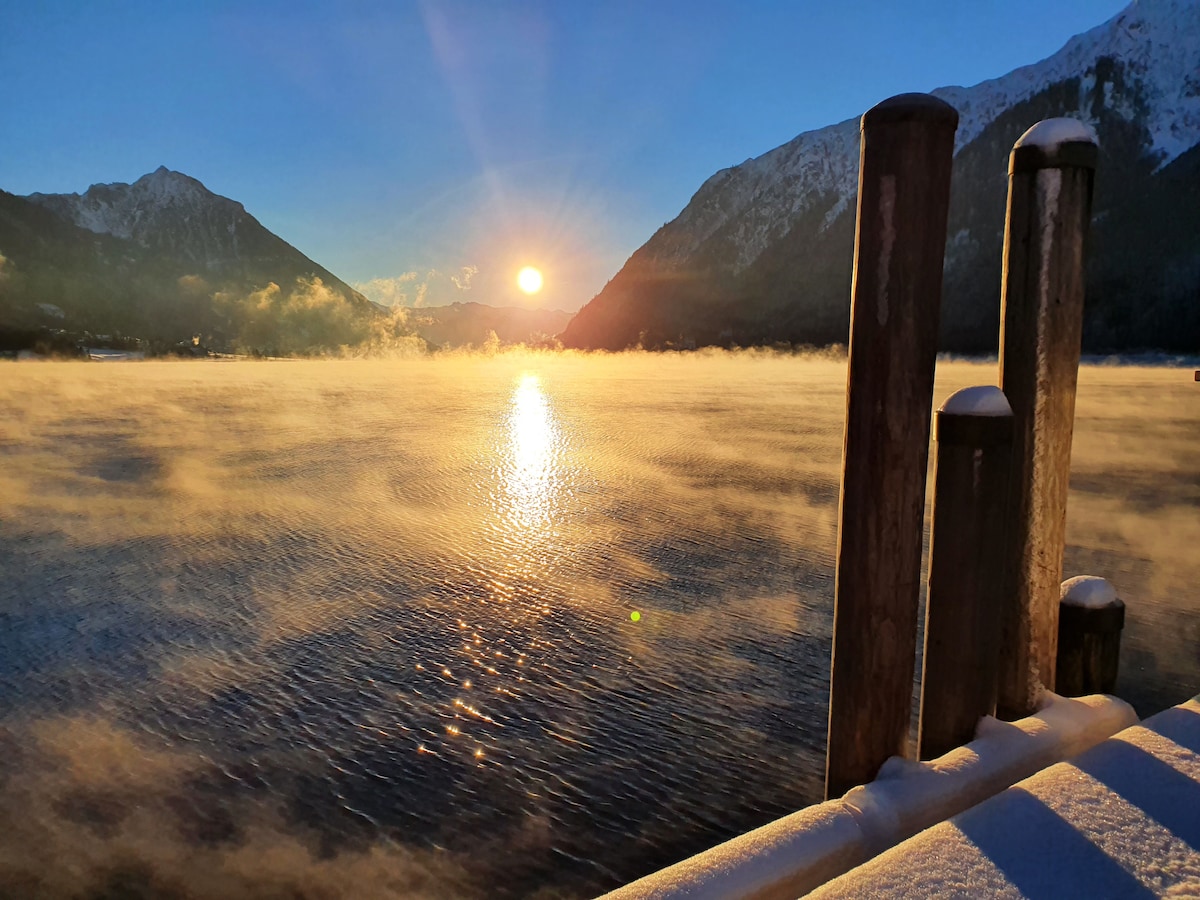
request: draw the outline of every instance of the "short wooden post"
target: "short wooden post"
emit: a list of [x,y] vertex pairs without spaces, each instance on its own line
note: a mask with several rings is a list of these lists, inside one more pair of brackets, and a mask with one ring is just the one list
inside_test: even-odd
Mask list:
[[1004,517],[995,514],[1007,501],[1011,455],[1012,411],[1002,391],[994,386],[960,389],[945,402],[935,415],[936,462],[919,733],[919,759],[933,759],[972,740],[979,719],[995,711],[1000,615],[1003,598]]
[[1043,689],[1053,689],[1058,611],[1075,398],[1082,331],[1085,243],[1090,218],[1094,172],[1099,154],[1095,137],[1088,126],[1071,119],[1049,119],[1032,126],[1016,143],[1011,153],[1003,273],[1000,348],[1000,384],[1014,413],[1012,500],[1009,505],[1007,584],[999,678],[998,715],[1011,720],[1035,712]]
[[1064,696],[1073,697],[1096,693],[1112,694],[1115,688],[1119,665],[1121,632],[1124,624],[1125,606],[1109,582],[1097,576],[1078,576],[1062,582],[1061,590],[1056,677],[1056,692]]
[[906,93],[873,106],[862,118],[859,190],[850,333],[846,423],[837,561],[826,786],[826,797],[838,797],[851,787],[870,781],[888,756],[905,754],[911,707],[929,429],[954,135],[958,117],[953,107],[930,95]]

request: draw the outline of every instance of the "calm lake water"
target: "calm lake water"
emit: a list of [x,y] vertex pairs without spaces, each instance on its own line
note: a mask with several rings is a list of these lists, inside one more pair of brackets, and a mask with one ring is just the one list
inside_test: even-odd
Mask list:
[[[821,798],[845,368],[840,360],[718,354],[458,357],[394,362],[37,364],[0,366],[0,788],[0,896],[589,897]],[[1200,691],[1200,390],[1187,370],[1087,367],[1081,375],[1066,573],[1109,576],[1130,607],[1118,691],[1146,714]],[[995,365],[941,364],[936,400],[965,384],[995,382]]]

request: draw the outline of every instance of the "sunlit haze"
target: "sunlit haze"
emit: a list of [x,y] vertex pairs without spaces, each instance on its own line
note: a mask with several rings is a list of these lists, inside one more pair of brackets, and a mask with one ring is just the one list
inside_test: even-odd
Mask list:
[[[1,893],[60,898],[126,893],[212,898],[273,896],[483,898],[588,897],[819,799],[822,779],[846,364],[839,356],[703,351],[691,354],[468,353],[382,362],[9,364],[0,383],[0,601]],[[1119,694],[1147,712],[1186,698],[1196,687],[1200,524],[1195,514],[1197,391],[1177,370],[1107,367],[1081,370],[1068,528],[1067,571],[1105,574],[1128,600]],[[995,377],[995,364],[940,364],[935,400]]]

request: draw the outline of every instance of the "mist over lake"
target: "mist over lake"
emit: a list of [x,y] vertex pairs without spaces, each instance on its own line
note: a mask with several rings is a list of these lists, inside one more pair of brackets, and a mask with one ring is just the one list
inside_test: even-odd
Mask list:
[[[747,353],[451,355],[402,361],[4,365],[0,370],[0,803],[0,896],[589,897],[821,799],[845,386],[844,359]],[[1181,369],[1085,366],[1080,370],[1065,573],[1108,577],[1128,605],[1117,693],[1148,715],[1200,690],[1200,390]],[[940,363],[935,403],[967,384],[995,383],[996,364]]]

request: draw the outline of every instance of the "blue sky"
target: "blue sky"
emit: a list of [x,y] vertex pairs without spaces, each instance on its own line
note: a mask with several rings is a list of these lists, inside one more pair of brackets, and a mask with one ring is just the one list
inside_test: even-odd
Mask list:
[[[1120,0],[957,0],[808,2],[593,0],[356,3],[208,3],[0,0],[0,188],[16,193],[82,191],[95,182],[132,181],[162,165],[192,175],[216,192],[241,201],[263,224],[344,279],[405,303],[467,300],[576,309],[595,294],[636,248],[679,212],[708,175],[782,144],[801,132],[853,117],[892,93],[983,81],[1050,55],[1073,35],[1105,21],[1126,5]],[[532,300],[518,294],[514,274],[526,263],[543,268],[547,286]]]

